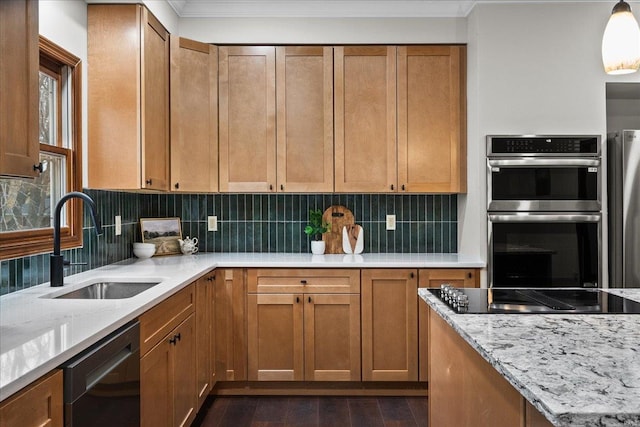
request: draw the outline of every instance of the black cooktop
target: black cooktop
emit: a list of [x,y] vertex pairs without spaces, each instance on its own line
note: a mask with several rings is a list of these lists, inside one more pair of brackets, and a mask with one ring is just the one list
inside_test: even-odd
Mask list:
[[487,289],[469,288],[453,288],[449,287],[439,289],[433,288],[427,289],[433,294],[445,302],[454,310],[461,313],[497,313],[520,314],[530,313],[557,314],[640,314],[640,303],[597,289],[571,288],[553,289],[547,288],[491,288]]

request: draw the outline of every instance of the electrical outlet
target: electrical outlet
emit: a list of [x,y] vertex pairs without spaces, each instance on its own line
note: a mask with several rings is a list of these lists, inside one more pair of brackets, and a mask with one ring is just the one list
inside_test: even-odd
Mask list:
[[115,235],[118,236],[122,234],[121,217],[122,216],[118,215],[116,216],[115,217]]
[[386,230],[396,230],[396,216],[392,214],[393,215],[386,215]]
[[208,216],[208,231],[218,231],[218,227],[217,216]]

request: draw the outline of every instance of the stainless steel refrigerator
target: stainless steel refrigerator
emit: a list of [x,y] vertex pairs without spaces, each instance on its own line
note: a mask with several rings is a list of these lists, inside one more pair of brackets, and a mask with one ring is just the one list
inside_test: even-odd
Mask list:
[[608,134],[608,184],[609,248],[609,287],[617,287],[636,288],[640,287],[640,130],[623,130]]

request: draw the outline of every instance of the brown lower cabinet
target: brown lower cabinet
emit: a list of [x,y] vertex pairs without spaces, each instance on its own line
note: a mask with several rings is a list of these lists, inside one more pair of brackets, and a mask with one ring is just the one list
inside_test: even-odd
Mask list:
[[28,386],[0,404],[0,427],[38,427],[42,426],[53,427],[63,427],[63,375],[61,370],[55,370]]
[[487,362],[452,329],[440,316],[427,307],[425,302],[419,303],[427,308],[429,319],[429,392],[429,426],[436,427],[455,426],[466,427],[484,425],[498,427],[524,426],[531,427],[551,427],[550,423],[532,406]]
[[140,316],[141,349],[140,374],[141,398],[141,425],[150,427],[169,426],[189,426],[193,421],[197,411],[195,324],[195,286],[192,284],[156,306]]
[[249,292],[247,302],[248,336],[248,380],[255,381],[361,381],[360,344],[360,317],[359,270],[297,269],[249,269],[248,274],[248,284]]
[[215,273],[211,272],[203,276],[195,282],[196,297],[195,318],[196,335],[195,339],[196,347],[196,375],[198,403],[197,408],[201,407],[216,382],[215,359],[216,351],[215,338],[216,334],[215,327]]
[[246,308],[247,293],[246,288],[245,269],[238,268],[234,269],[216,269],[215,304],[215,328],[216,332],[215,341],[216,348],[215,363],[216,376],[218,381],[245,381],[247,377],[247,342],[246,337],[247,331]]
[[364,269],[361,274],[362,324],[362,381],[418,381],[418,298],[417,294],[418,272],[414,269]]
[[[476,269],[421,269],[419,272],[419,288],[439,288],[441,284],[450,284],[455,287],[460,288],[471,288],[480,286],[479,271]],[[420,332],[418,341],[419,351],[419,381],[427,381],[429,368],[428,357],[429,350],[428,335],[423,331],[428,331],[429,327],[429,318],[426,304],[418,304],[418,319]]]

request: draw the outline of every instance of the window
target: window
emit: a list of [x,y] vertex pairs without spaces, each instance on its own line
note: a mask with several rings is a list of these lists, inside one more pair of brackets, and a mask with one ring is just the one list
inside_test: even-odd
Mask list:
[[[40,37],[39,107],[39,132],[41,172],[39,177],[32,179],[6,178],[0,179],[0,210],[2,214],[0,224],[0,259],[11,258],[50,251],[52,247],[52,228],[53,210],[60,197],[68,192],[81,190],[81,157],[80,153],[81,117],[81,64],[78,58],[43,37]],[[61,240],[63,249],[78,246],[82,244],[82,207],[79,201],[74,199],[66,203],[62,216]]]

